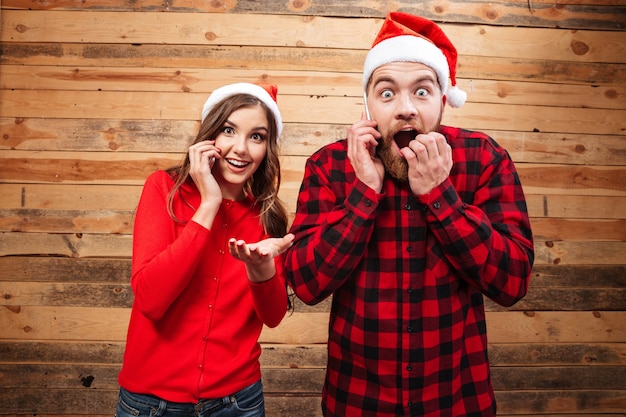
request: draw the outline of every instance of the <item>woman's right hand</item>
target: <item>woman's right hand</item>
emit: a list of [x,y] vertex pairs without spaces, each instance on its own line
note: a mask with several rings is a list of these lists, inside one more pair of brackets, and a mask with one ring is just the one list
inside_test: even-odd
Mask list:
[[221,158],[221,152],[219,148],[215,147],[215,141],[211,140],[206,140],[195,144],[189,147],[189,151],[190,169],[189,173],[200,193],[201,197],[201,203],[192,219],[205,227],[210,228],[213,220],[222,201],[222,195],[220,187],[213,174],[212,169],[215,161]]

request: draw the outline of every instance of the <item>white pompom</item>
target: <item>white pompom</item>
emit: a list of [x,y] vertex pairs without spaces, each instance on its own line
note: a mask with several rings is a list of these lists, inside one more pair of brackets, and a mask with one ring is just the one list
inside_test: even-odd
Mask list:
[[467,98],[467,94],[465,91],[461,90],[456,86],[451,86],[446,93],[447,102],[450,106],[454,108],[458,108],[462,106],[465,102]]

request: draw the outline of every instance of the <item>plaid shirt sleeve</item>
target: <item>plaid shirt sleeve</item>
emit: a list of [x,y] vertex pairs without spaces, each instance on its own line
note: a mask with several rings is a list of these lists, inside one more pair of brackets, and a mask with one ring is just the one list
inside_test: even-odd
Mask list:
[[357,179],[347,159],[344,141],[327,146],[327,152],[318,153],[307,161],[304,176],[299,195],[297,213],[291,230],[296,236],[294,244],[285,255],[285,270],[287,277],[299,298],[308,304],[316,304],[329,296],[349,278],[361,260],[365,251],[365,245],[372,233],[379,196],[371,189]]
[[454,137],[453,146],[454,168],[447,180],[428,194],[418,198],[427,207],[426,216],[429,229],[443,250],[447,260],[458,275],[496,302],[504,306],[512,306],[526,294],[534,256],[533,240],[523,190],[513,162],[504,148],[499,147],[491,138],[479,132],[444,127],[444,133],[449,137]]

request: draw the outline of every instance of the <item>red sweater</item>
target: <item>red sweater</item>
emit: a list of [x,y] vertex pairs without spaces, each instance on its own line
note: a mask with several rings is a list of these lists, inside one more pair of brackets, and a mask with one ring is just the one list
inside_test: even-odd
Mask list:
[[223,200],[211,231],[190,220],[200,202],[200,194],[192,180],[181,188],[183,199],[177,197],[174,202],[174,212],[184,223],[173,222],[167,211],[167,195],[174,182],[165,171],[157,171],[147,179],[137,208],[134,226],[133,259],[131,284],[135,295],[129,326],[123,367],[119,376],[119,384],[130,392],[153,395],[173,402],[190,402],[229,395],[259,380],[261,376],[259,358],[261,351],[258,340],[263,324],[272,327],[278,325],[286,313],[287,297],[281,262],[276,261],[277,275],[264,283],[253,283],[248,280],[244,263],[233,258],[228,251],[228,239],[233,237],[253,243],[266,237],[260,224],[258,208],[253,208],[251,199],[241,202]]

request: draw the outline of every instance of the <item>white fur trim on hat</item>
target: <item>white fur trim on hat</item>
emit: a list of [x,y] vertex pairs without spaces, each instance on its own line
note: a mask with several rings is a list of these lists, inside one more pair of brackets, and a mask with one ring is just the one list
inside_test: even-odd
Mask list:
[[386,39],[373,46],[368,53],[364,64],[363,79],[363,88],[366,89],[367,85],[374,70],[385,64],[395,62],[418,62],[428,66],[436,72],[441,90],[445,94],[448,85],[449,73],[449,69],[447,59],[440,49],[428,40],[415,36],[407,35],[403,35]]
[[262,87],[258,85],[250,83],[236,83],[221,87],[213,91],[204,104],[202,111],[202,122],[204,120],[212,108],[219,102],[227,97],[237,94],[248,94],[256,97],[264,103],[273,113],[276,121],[277,135],[277,140],[282,135],[283,126],[281,114],[276,102],[268,92]]
[[428,40],[415,36],[407,35],[403,35],[386,39],[373,46],[368,53],[364,64],[363,77],[363,89],[365,90],[373,72],[382,65],[394,62],[417,62],[426,65],[434,70],[437,75],[442,94],[446,95],[448,104],[452,107],[459,108],[465,103],[467,97],[466,93],[455,86],[448,88],[450,73],[447,58],[440,49]]

